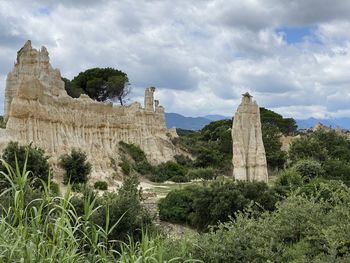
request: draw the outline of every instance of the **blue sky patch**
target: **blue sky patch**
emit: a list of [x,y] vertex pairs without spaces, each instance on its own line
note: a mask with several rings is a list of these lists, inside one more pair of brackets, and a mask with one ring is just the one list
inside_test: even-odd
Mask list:
[[43,7],[38,9],[37,9],[35,13],[37,15],[42,16],[46,16],[50,15],[50,11],[47,7]]
[[276,28],[276,32],[281,33],[283,34],[285,41],[289,44],[299,43],[304,41],[304,39],[309,37],[310,38],[312,37],[314,28],[312,27],[282,27],[277,29]]

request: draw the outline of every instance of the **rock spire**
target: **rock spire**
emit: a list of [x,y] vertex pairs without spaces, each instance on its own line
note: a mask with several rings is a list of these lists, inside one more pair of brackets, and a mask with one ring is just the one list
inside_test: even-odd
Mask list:
[[234,117],[232,129],[233,151],[233,174],[236,180],[253,181],[261,181],[268,182],[268,177],[266,156],[262,138],[260,115],[260,111],[256,101],[252,101],[252,96],[247,92],[247,93],[241,95],[243,96],[241,104],[239,105]]

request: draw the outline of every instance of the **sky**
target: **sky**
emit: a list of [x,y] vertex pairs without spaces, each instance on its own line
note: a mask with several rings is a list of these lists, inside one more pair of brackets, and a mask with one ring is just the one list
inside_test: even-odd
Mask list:
[[62,76],[71,79],[80,72],[93,67],[112,67],[127,72],[132,90],[130,100],[142,102],[144,89],[150,86],[157,87],[156,96],[168,112],[174,112],[189,116],[203,116],[209,114],[233,115],[241,99],[241,94],[249,90],[259,105],[273,110],[287,117],[302,119],[311,117],[324,118],[350,117],[350,1],[342,0],[193,0],[117,0],[30,0],[0,0],[0,113],[2,113],[6,76],[13,66],[17,52],[29,38],[36,49],[45,46],[49,50],[52,67],[60,69]]

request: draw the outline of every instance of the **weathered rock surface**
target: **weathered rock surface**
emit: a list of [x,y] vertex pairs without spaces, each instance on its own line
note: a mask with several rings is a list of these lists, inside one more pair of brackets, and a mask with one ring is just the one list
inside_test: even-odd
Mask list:
[[155,88],[148,88],[145,92],[145,109],[137,101],[129,106],[114,106],[110,103],[102,103],[91,100],[87,95],[81,95],[79,99],[74,99],[67,95],[59,70],[52,68],[49,62],[49,56],[46,48],[42,47],[40,51],[32,48],[30,40],[23,47],[18,51],[17,60],[12,71],[8,74],[5,95],[5,118],[7,122],[6,130],[2,130],[0,134],[0,148],[4,148],[9,140],[18,141],[23,144],[31,143],[42,148],[51,156],[52,163],[56,164],[60,155],[68,152],[73,148],[80,148],[88,154],[89,161],[93,164],[93,172],[101,177],[106,174],[111,174],[110,159],[118,157],[118,144],[120,140],[138,145],[143,149],[150,161],[155,164],[173,159],[174,155],[180,152],[172,143],[165,125],[164,108],[154,101],[153,95]]
[[236,180],[253,181],[261,181],[268,182],[268,177],[266,156],[262,138],[260,115],[260,111],[256,102],[252,100],[252,96],[247,93],[243,95],[242,101],[235,114],[232,128],[233,150],[233,174]]

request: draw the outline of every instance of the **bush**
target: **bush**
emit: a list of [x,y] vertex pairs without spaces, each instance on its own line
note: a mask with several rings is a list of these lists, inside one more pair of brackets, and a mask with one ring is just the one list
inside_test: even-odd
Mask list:
[[192,204],[194,200],[193,194],[197,191],[191,191],[196,187],[189,187],[184,189],[178,190],[174,190],[168,193],[167,197],[160,200],[158,204],[159,210],[159,216],[161,220],[167,221],[175,223],[189,223],[189,215],[192,211]]
[[193,169],[188,172],[187,176],[190,180],[197,179],[211,180],[212,179],[215,177],[215,173],[214,169],[210,168],[196,168],[198,169]]
[[[44,150],[32,146],[31,144],[26,146],[21,146],[16,142],[10,142],[4,150],[2,155],[2,159],[15,169],[16,165],[16,159],[17,157],[18,165],[21,169],[23,167],[27,156],[27,171],[31,172],[29,175],[30,180],[30,184],[35,187],[41,187],[42,185],[40,179],[47,183],[49,175],[51,172],[51,168],[48,162],[49,157],[45,155]],[[0,170],[7,174],[7,170],[3,164],[0,165]],[[4,182],[3,186],[7,187],[9,182]]]
[[181,165],[189,167],[193,165],[193,161],[187,156],[183,155],[175,155],[174,158],[177,163]]
[[276,181],[275,186],[276,187],[281,189],[283,194],[285,195],[303,185],[303,179],[299,173],[294,169],[285,169],[280,172]]
[[108,185],[107,182],[103,181],[98,181],[94,183],[94,188],[100,190],[106,190],[108,189]]
[[274,190],[269,188],[265,183],[259,182],[249,183],[251,182],[228,182],[222,183],[216,182],[208,186],[188,186],[182,189],[169,192],[167,196],[159,202],[159,212],[161,220],[168,220],[172,222],[182,223],[186,223],[200,230],[205,230],[208,225],[216,225],[219,221],[224,222],[235,216],[235,213],[244,209],[252,202],[259,204],[253,207],[256,211],[267,210],[273,210],[278,199]]
[[176,176],[185,177],[187,172],[185,168],[182,166],[174,162],[170,161],[168,161],[168,162],[160,164],[156,169],[154,174],[149,179],[155,182],[163,182],[168,180],[172,180],[172,178]]
[[305,159],[303,160],[299,160],[298,163],[297,161],[293,167],[303,178],[304,180],[308,181],[311,179],[315,178],[324,174],[324,171],[321,165],[318,161],[310,159]]
[[323,168],[325,172],[324,175],[325,178],[334,179],[341,179],[346,181],[350,180],[350,164],[346,162],[339,160],[328,160],[323,164]]
[[134,144],[129,144],[122,141],[120,141],[119,144],[124,151],[136,162],[141,162],[145,160],[147,160],[145,153],[136,145]]
[[122,161],[119,164],[119,165],[121,168],[124,175],[129,175],[131,170],[131,165],[129,161],[124,157],[123,159],[122,157]]
[[90,174],[91,170],[91,165],[87,160],[87,158],[86,153],[83,152],[79,149],[72,149],[71,153],[69,154],[65,154],[60,157],[60,160],[59,165],[65,170],[64,183],[65,184],[69,183],[68,182],[76,184],[82,183],[86,183],[88,179],[88,175]]
[[135,165],[135,170],[142,175],[146,175],[152,173],[154,170],[153,166],[146,160],[148,159],[144,160],[140,162],[136,162]]
[[330,191],[330,198],[326,200],[317,199],[318,193],[329,186],[324,184],[317,192],[315,196],[293,195],[278,203],[275,212],[265,212],[257,218],[251,217],[249,213],[238,213],[235,220],[220,225],[206,234],[199,236],[193,245],[192,252],[193,256],[206,262],[288,262],[350,262],[350,252],[349,248],[350,240],[349,236],[350,228],[349,220],[350,216],[350,193],[349,188],[337,187]]

